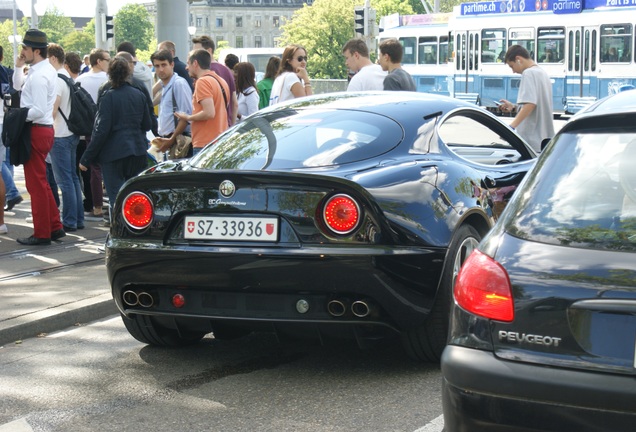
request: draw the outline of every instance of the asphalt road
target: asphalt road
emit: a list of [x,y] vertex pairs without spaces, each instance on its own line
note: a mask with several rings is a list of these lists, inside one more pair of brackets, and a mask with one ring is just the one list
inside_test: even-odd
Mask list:
[[385,344],[376,348],[362,351],[350,344],[323,347],[298,343],[280,345],[271,335],[256,334],[233,341],[219,341],[209,338],[194,346],[182,349],[161,349],[143,345],[129,336],[118,316],[38,338],[29,339],[0,349],[0,432],[80,431],[126,431],[131,430],[176,431],[292,431],[297,432],[394,431],[441,432],[440,371],[438,365],[420,364],[407,359],[399,345]]

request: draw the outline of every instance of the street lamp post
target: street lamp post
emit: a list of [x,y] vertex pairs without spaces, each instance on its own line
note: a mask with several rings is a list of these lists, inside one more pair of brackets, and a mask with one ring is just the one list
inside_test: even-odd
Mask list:
[[195,34],[197,29],[195,26],[188,26],[187,28],[190,38],[190,47],[192,47],[192,38]]

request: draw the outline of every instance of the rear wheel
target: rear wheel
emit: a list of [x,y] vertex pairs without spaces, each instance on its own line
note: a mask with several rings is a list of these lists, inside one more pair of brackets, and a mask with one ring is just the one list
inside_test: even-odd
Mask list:
[[206,333],[189,331],[180,331],[163,327],[155,322],[151,316],[132,314],[128,317],[122,314],[122,319],[127,329],[132,336],[139,341],[151,345],[158,346],[177,347],[191,345],[197,343],[204,337]]
[[416,360],[434,362],[439,361],[448,337],[450,308],[454,283],[462,264],[477,247],[482,237],[475,228],[469,225],[463,225],[457,231],[449,247],[446,261],[440,282],[439,289],[433,307],[427,320],[420,326],[412,330],[403,333],[402,338],[404,347],[409,355]]

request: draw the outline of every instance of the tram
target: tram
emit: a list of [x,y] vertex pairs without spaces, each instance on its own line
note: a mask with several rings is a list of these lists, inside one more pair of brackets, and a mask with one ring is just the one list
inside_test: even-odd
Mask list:
[[[530,52],[533,58],[549,75],[553,84],[553,104],[555,112],[573,113],[588,103],[636,84],[636,66],[633,52],[635,44],[636,0],[537,0],[533,2],[522,0],[463,3],[456,7],[446,23],[451,61],[448,65],[438,64],[440,71],[448,74],[448,91],[451,96],[474,95],[481,105],[492,106],[501,98],[516,101],[521,75],[515,75],[502,60],[508,47],[514,44],[522,45]],[[400,39],[405,47],[409,34],[417,39],[418,49],[423,41],[415,29],[409,31],[405,24],[390,30],[394,35],[401,31]],[[412,74],[417,81],[424,79],[442,81],[435,75],[429,76]],[[420,85],[417,90],[427,91]]]

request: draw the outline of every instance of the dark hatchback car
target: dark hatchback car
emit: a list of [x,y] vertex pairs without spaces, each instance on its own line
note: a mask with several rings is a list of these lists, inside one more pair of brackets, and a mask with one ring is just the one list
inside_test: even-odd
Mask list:
[[636,91],[628,91],[597,102],[567,123],[547,147],[509,204],[496,226],[464,264],[456,281],[449,342],[442,356],[444,420],[447,432],[468,431],[636,431]]
[[254,330],[275,332],[280,336],[306,336],[323,342],[331,337],[355,339],[362,344],[389,335],[402,335],[406,349],[416,358],[438,361],[446,342],[452,284],[461,264],[490,228],[517,185],[534,164],[536,155],[506,124],[479,107],[459,100],[415,93],[323,94],[260,111],[228,131],[189,161],[163,163],[128,182],[120,192],[114,209],[107,247],[107,269],[114,297],[129,332],[141,342],[158,345],[181,345],[195,342],[211,331],[218,339],[236,337]]

